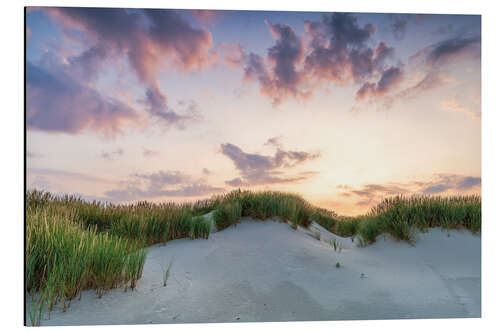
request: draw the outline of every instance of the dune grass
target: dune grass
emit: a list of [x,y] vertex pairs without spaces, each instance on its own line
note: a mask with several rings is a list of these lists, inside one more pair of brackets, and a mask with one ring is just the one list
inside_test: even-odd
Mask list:
[[307,227],[312,223],[313,215],[317,209],[300,196],[295,194],[269,191],[257,192],[237,190],[223,195],[216,196],[212,199],[216,202],[214,217],[218,230],[221,230],[238,222],[241,217],[251,217],[258,220],[264,220],[270,218],[278,218],[284,222],[290,221],[295,225],[299,225]]
[[395,239],[414,243],[417,232],[425,232],[428,228],[437,227],[448,230],[455,229],[462,229],[477,233],[481,233],[481,197],[477,195],[445,197],[435,196],[396,196],[385,199],[375,207],[366,215],[352,220],[356,225],[354,233],[358,233],[366,245],[374,242],[377,236],[383,233],[387,233]]
[[[87,202],[75,196],[55,196],[49,193],[33,190],[26,194],[26,281],[27,291],[36,304],[30,307],[37,310],[38,318],[44,308],[50,313],[59,302],[64,312],[70,304],[85,289],[95,289],[99,298],[108,290],[119,287],[133,290],[141,276],[147,253],[147,246],[179,238],[208,238],[210,231],[210,222],[201,216],[194,215],[207,208],[206,203],[200,202],[191,205],[165,204],[154,204],[143,202],[130,205],[113,205],[96,202]],[[40,321],[30,312],[33,325]]]
[[104,291],[130,283],[132,288],[139,277],[145,260],[146,249],[141,249],[139,244],[105,233],[100,233],[91,228],[86,229],[67,215],[41,210],[28,209],[26,217],[26,284],[29,293],[38,292],[44,296],[39,299],[46,304],[50,312],[60,300],[64,312],[72,300],[85,289],[95,289],[100,297]]
[[[364,246],[373,243],[379,234],[386,233],[398,240],[413,242],[417,231],[424,231],[432,226],[448,229],[466,229],[476,233],[481,232],[481,196],[436,197],[432,196],[393,197],[384,200],[364,216],[352,217],[341,217],[332,211],[313,206],[298,194],[268,191],[257,192],[237,190],[188,204],[138,202],[127,205],[115,205],[96,202],[88,202],[76,196],[55,196],[49,193],[33,190],[26,194],[26,277],[27,291],[30,295],[37,296],[38,304],[33,306],[39,315],[45,307],[49,312],[60,302],[64,312],[76,296],[86,289],[95,289],[99,297],[107,290],[119,287],[134,289],[141,276],[148,246],[181,238],[209,238],[212,223],[201,215],[213,211],[213,218],[218,231],[238,223],[242,217],[251,217],[258,220],[277,218],[283,222],[290,222],[295,230],[299,226],[308,228],[313,220],[332,233],[345,237],[357,238],[359,245]],[[35,316],[33,322],[39,322]]]

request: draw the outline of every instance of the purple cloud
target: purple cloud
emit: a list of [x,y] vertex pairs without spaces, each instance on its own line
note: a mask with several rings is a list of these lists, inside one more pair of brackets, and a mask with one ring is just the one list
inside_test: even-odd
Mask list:
[[453,37],[431,45],[417,52],[410,57],[410,63],[418,64],[426,74],[421,80],[414,85],[398,93],[395,97],[405,99],[417,97],[420,93],[437,87],[447,82],[442,72],[443,67],[460,59],[476,59],[480,57],[481,49],[481,41],[480,37]]
[[312,22],[306,21],[305,25],[307,36],[310,41],[309,46],[310,50],[305,60],[305,68],[309,75],[313,75],[315,78],[330,81],[344,81],[361,78],[371,74],[373,70],[373,50],[366,44],[376,30],[374,26],[370,24],[360,27],[354,14],[346,13],[334,13],[328,16],[324,16],[322,21],[318,22]]
[[454,61],[455,59],[465,55],[469,55],[473,57],[480,57],[480,45],[481,41],[480,37],[472,37],[468,38],[462,37],[456,37],[454,38],[448,39],[432,45],[429,49],[426,59],[427,63],[434,65],[438,64],[441,65]]
[[302,99],[310,98],[315,87],[322,82],[335,82],[339,83],[354,82],[360,82],[375,75],[379,75],[383,72],[386,61],[394,55],[394,49],[382,41],[374,48],[370,47],[371,38],[376,29],[370,24],[360,26],[355,15],[347,13],[334,13],[325,16],[319,21],[308,21],[304,23],[306,34],[302,39],[290,26],[283,24],[274,24],[266,21],[272,36],[275,40],[275,44],[267,50],[267,58],[251,52],[247,54],[240,45],[224,46],[226,53],[226,61],[232,65],[241,65],[244,70],[244,81],[259,81],[260,93],[270,98],[274,105],[278,105],[285,99],[291,97]]
[[157,74],[162,66],[167,65],[186,71],[201,68],[213,62],[214,56],[210,50],[212,46],[212,37],[209,31],[203,28],[196,28],[186,19],[180,11],[172,10],[101,8],[73,8],[43,8],[55,21],[60,23],[66,36],[85,45],[92,44],[89,48],[80,54],[69,59],[73,72],[80,72],[80,85],[85,86],[85,82],[96,78],[105,61],[113,62],[122,57],[126,57],[130,65],[141,81],[146,85],[145,100],[148,104],[147,111],[168,125],[179,124],[182,128],[184,123],[197,118],[190,115],[181,115],[168,106],[166,96],[161,90],[157,78]]
[[123,149],[119,148],[119,149],[113,151],[107,152],[103,152],[101,153],[101,157],[104,159],[111,160],[115,157],[118,156],[122,156],[124,152]]
[[340,185],[335,188],[343,191],[339,195],[346,197],[357,197],[360,199],[356,204],[360,206],[366,206],[375,204],[379,202],[385,197],[403,194],[403,195],[422,194],[428,195],[441,194],[448,191],[453,191],[457,193],[467,192],[476,188],[481,185],[481,177],[467,176],[452,174],[434,174],[429,181],[414,181],[407,183],[402,183],[392,182],[384,184],[366,184],[357,190],[350,187]]
[[96,90],[80,82],[68,73],[68,69],[61,63],[57,63],[55,59],[51,59],[52,64],[49,69],[28,62],[26,66],[27,80],[27,95],[26,99],[27,117],[27,128],[36,130],[75,134],[89,129],[101,132],[111,136],[121,133],[123,129],[128,123],[139,121],[140,117],[136,111],[115,98],[102,95]]
[[291,183],[306,179],[308,175],[302,175],[291,177],[283,177],[280,168],[291,168],[306,161],[318,158],[321,154],[296,151],[286,151],[278,148],[274,156],[246,153],[239,147],[229,143],[221,144],[221,152],[226,156],[232,160],[236,168],[240,173],[241,176],[225,182],[232,186],[242,186],[285,183]]
[[165,171],[161,170],[155,173],[141,174],[137,173],[131,175],[132,178],[124,183],[124,188],[114,189],[105,192],[105,196],[111,201],[119,202],[137,200],[141,200],[160,197],[194,197],[203,196],[224,191],[224,188],[213,186],[206,183],[201,180],[193,180],[190,176],[178,171]]
[[400,40],[404,39],[406,33],[406,29],[408,21],[406,19],[399,15],[397,15],[394,22],[390,24],[390,28],[396,40]]
[[356,95],[356,99],[360,100],[365,98],[369,96],[374,97],[379,97],[384,95],[390,90],[395,88],[402,82],[403,78],[403,73],[401,69],[397,67],[392,67],[382,72],[380,80],[376,83],[366,83],[357,91]]

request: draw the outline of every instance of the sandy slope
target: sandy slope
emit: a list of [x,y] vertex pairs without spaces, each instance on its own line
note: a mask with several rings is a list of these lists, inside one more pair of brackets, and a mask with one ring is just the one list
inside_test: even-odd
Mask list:
[[[74,301],[66,314],[58,308],[51,314],[50,320],[43,320],[42,325],[127,324],[253,321],[327,320],[413,318],[479,317],[481,313],[480,259],[481,239],[466,231],[451,231],[449,238],[446,231],[435,229],[420,235],[416,246],[379,237],[375,244],[362,248],[356,247],[349,238],[338,238],[314,223],[309,230],[299,228],[296,232],[286,224],[273,221],[260,222],[244,219],[239,225],[211,235],[208,240],[177,240],[150,248],[143,276],[134,292],[125,293],[122,289],[110,291],[99,300],[94,291],[85,292],[81,301]],[[167,287],[162,287],[162,271],[173,259],[173,263]],[[328,242],[334,236],[342,243],[342,253],[335,252]],[[316,230],[321,231],[321,242],[310,235]],[[340,262],[340,268],[336,268],[336,262]]]

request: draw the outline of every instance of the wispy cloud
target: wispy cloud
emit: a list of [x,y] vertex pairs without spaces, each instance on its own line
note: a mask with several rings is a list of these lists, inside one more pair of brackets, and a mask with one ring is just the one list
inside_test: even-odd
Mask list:
[[156,151],[143,147],[143,150],[142,155],[145,157],[151,157],[158,156],[160,153],[157,151]]
[[[392,67],[382,72],[380,79],[378,83],[365,83],[358,91],[356,97],[357,101],[365,100],[370,97],[368,100],[373,103],[382,103],[385,108],[390,108],[394,101],[403,101],[418,97],[421,94],[454,82],[455,81],[444,73],[447,66],[464,59],[480,59],[480,37],[451,37],[440,42],[432,44],[420,50],[409,58],[409,65],[423,74],[417,82],[409,84],[404,79],[401,65],[398,67]],[[453,105],[448,104],[442,107],[451,109]],[[478,112],[472,112],[479,116]],[[455,110],[458,105],[454,105]]]
[[394,21],[390,24],[390,28],[392,32],[394,37],[396,40],[400,40],[404,39],[406,32],[408,22],[407,18],[402,15],[394,15]]
[[285,150],[278,148],[273,156],[263,155],[255,153],[246,153],[239,147],[233,144],[227,143],[221,145],[221,152],[226,156],[232,160],[236,168],[239,172],[241,176],[225,182],[232,186],[243,186],[287,183],[291,183],[306,179],[310,176],[305,174],[294,176],[284,176],[280,169],[287,168],[292,168],[297,165],[320,157],[320,153],[314,153],[299,151]]
[[337,185],[336,188],[340,190],[339,196],[351,198],[357,198],[357,206],[368,206],[376,204],[386,197],[402,194],[402,195],[421,194],[430,195],[439,194],[443,194],[450,191],[454,194],[466,192],[470,190],[477,189],[481,184],[481,177],[457,175],[458,174],[434,174],[430,179],[422,181],[414,181],[407,183],[403,183],[391,182],[383,184],[364,184],[361,188],[355,189],[347,185]]
[[431,65],[443,65],[462,57],[480,57],[480,49],[481,39],[478,35],[474,37],[456,37],[444,40],[431,46],[423,52],[426,53],[426,62]]
[[282,147],[281,138],[282,137],[277,136],[269,138],[266,142],[265,145],[268,145],[278,147]]
[[30,168],[27,170],[29,174],[45,175],[48,176],[65,177],[79,180],[83,180],[92,182],[111,183],[115,183],[114,181],[99,177],[90,175],[83,173],[68,171],[58,169],[42,168]]
[[480,109],[475,109],[467,107],[464,105],[455,100],[443,100],[440,104],[442,109],[446,111],[455,112],[460,112],[468,115],[472,117],[472,118],[479,119],[481,118],[481,113]]
[[376,83],[368,83],[363,84],[361,88],[357,91],[356,95],[356,99],[360,100],[369,97],[377,97],[385,95],[389,90],[392,90],[396,87],[402,82],[403,78],[403,73],[401,69],[397,67],[391,67],[383,71],[380,80]]
[[113,202],[122,202],[138,200],[142,200],[165,197],[194,197],[205,196],[224,191],[224,188],[211,185],[202,180],[193,179],[192,177],[179,171],[162,170],[152,173],[136,173],[130,175],[130,179],[123,182],[121,187],[106,191],[104,196]]
[[140,117],[136,110],[116,99],[102,94],[88,85],[80,82],[76,77],[71,76],[69,65],[65,65],[62,61],[49,53],[43,59],[45,64],[37,65],[28,62],[26,70],[27,74],[27,128],[50,132],[61,132],[75,134],[88,129],[101,132],[107,135],[113,136],[121,132],[127,124],[140,121]]
[[104,159],[111,160],[115,158],[115,157],[122,156],[124,152],[123,149],[119,148],[119,149],[113,151],[105,152],[103,151],[100,156]]

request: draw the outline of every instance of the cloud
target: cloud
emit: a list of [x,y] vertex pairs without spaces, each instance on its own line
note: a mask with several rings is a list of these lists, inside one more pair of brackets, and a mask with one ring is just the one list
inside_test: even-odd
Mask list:
[[163,197],[197,197],[204,196],[224,191],[224,188],[211,185],[199,179],[194,179],[185,173],[178,171],[161,170],[153,173],[139,173],[131,174],[129,178],[120,182],[106,178],[75,172],[54,169],[34,168],[28,168],[27,172],[28,182],[28,188],[34,188],[48,190],[55,192],[68,193],[64,185],[74,181],[102,185],[105,184],[112,186],[112,189],[105,191],[103,196],[93,196],[77,193],[84,198],[106,202],[120,203],[128,201],[141,200]]
[[47,53],[45,60],[50,63],[42,66],[27,62],[26,67],[27,78],[26,85],[27,128],[31,129],[52,132],[75,134],[89,129],[113,136],[119,133],[130,123],[140,122],[140,116],[134,109],[114,98],[103,95],[88,85],[81,83],[69,73],[69,68],[52,55]]
[[389,26],[389,30],[392,34],[395,40],[400,41],[404,39],[406,35],[409,24],[419,25],[428,17],[424,14],[388,14],[389,22],[390,22]]
[[[194,27],[183,15],[180,11],[173,10],[101,8],[43,8],[55,21],[60,23],[66,36],[80,41],[84,45],[92,45],[80,55],[69,60],[75,68],[83,73],[82,78],[88,80],[97,75],[99,68],[103,66],[104,60],[115,61],[126,56],[129,64],[142,82],[146,85],[145,100],[150,105],[147,109],[151,114],[169,125],[185,122],[194,119],[189,115],[179,115],[167,104],[168,100],[160,88],[157,78],[157,74],[164,65],[169,65],[182,71],[188,71],[200,69],[214,61],[214,55],[211,51],[212,43],[211,33],[207,29]],[[83,38],[81,34],[76,32],[84,32]]]
[[120,156],[122,156],[124,152],[123,149],[120,148],[114,151],[107,152],[103,152],[101,153],[101,157],[104,159],[111,160],[115,157]]
[[144,147],[143,146],[143,150],[142,155],[145,157],[151,157],[159,155],[159,152],[157,151],[151,150]]
[[292,168],[301,163],[318,158],[321,154],[317,153],[311,153],[299,151],[285,151],[278,147],[274,156],[246,153],[239,147],[229,143],[221,144],[221,152],[226,156],[232,160],[236,168],[239,172],[241,176],[225,182],[232,186],[244,186],[270,184],[291,183],[306,179],[308,175],[302,175],[290,177],[282,176],[282,172],[278,169],[287,168]]
[[392,24],[391,22],[390,28],[396,40],[400,40],[404,39],[406,33],[406,29],[408,21],[401,16],[397,15],[395,20]]
[[480,57],[480,49],[481,37],[472,37],[468,38],[464,37],[453,37],[455,38],[448,39],[432,45],[428,50],[426,60],[426,62],[432,65],[442,65],[456,60],[465,56]]
[[[161,91],[157,83],[155,83],[146,90],[146,103],[148,106],[148,110],[151,115],[155,116],[163,121],[161,124],[167,126],[174,125],[181,129],[185,129],[186,123],[201,120],[198,104],[191,100],[183,113],[177,112],[168,106],[166,96]],[[183,107],[187,102],[181,101],[178,104]]]
[[220,61],[230,67],[235,68],[243,68],[247,55],[244,48],[240,43],[236,42],[232,44],[228,44],[221,42],[218,46],[218,50],[220,54],[219,61]]
[[202,172],[204,175],[209,175],[213,174],[213,172],[206,168],[204,168],[203,167]]
[[[356,97],[358,101],[365,99],[366,96],[376,97],[384,97],[379,99],[384,103],[384,107],[390,108],[395,100],[406,100],[417,97],[424,92],[443,86],[443,85],[456,82],[456,80],[444,74],[446,66],[463,59],[480,59],[480,37],[452,37],[437,43],[432,44],[420,50],[409,58],[409,64],[423,74],[417,82],[405,87],[404,89],[397,91],[395,89],[403,83],[403,72],[399,73],[392,67],[384,71],[379,83],[383,83],[384,73],[386,77],[385,84],[380,85],[380,88],[386,86],[390,89],[380,89],[378,84],[367,82],[358,90]],[[480,111],[466,108],[453,101],[442,101],[441,106],[444,110],[464,112],[469,114],[475,118],[480,118]],[[391,95],[387,93],[394,91]],[[392,73],[388,72],[391,69]]]
[[201,180],[193,180],[190,176],[178,171],[169,171],[162,170],[152,173],[138,173],[132,174],[130,179],[124,182],[122,188],[114,189],[105,192],[105,195],[110,201],[119,202],[148,199],[162,197],[194,197],[203,196],[219,192],[224,191],[224,188],[213,186],[208,184]]
[[312,96],[314,89],[323,82],[342,84],[353,82],[361,82],[367,79],[383,75],[385,69],[385,63],[394,56],[394,48],[390,47],[383,41],[379,42],[374,49],[372,46],[373,42],[372,37],[377,28],[370,24],[360,25],[355,15],[348,13],[335,13],[324,16],[320,21],[305,21],[304,26],[306,32],[303,37],[298,36],[293,28],[285,24],[276,24],[266,21],[271,34],[275,40],[275,44],[267,50],[267,58],[252,52],[247,53],[240,45],[223,45],[224,60],[234,66],[241,66],[244,71],[244,82],[258,81],[261,94],[268,97],[272,100],[273,105],[277,105],[287,98],[307,99]]
[[443,110],[453,112],[460,112],[468,115],[475,119],[480,119],[481,117],[481,111],[478,109],[472,109],[465,106],[459,103],[458,101],[454,100],[443,100],[440,105]]
[[218,21],[223,17],[223,11],[215,10],[190,10],[191,14],[199,21],[204,24],[214,24]]
[[76,29],[85,32],[97,45],[112,49],[122,55],[126,55],[134,69],[142,80],[150,83],[154,81],[158,70],[163,61],[172,60],[176,66],[184,70],[200,68],[210,62],[210,49],[212,45],[212,35],[207,29],[193,27],[180,11],[163,9],[159,10],[155,9],[134,10],[115,8],[67,8],[46,8],[48,12],[67,29]]
[[356,16],[349,13],[334,13],[330,15],[325,15],[321,21],[313,22],[305,21],[306,37],[309,41],[309,49],[308,54],[305,59],[305,68],[307,75],[312,76],[317,80],[323,80],[341,82],[360,79],[372,74],[374,67],[374,50],[370,48],[367,44],[376,29],[373,25],[369,24],[362,26],[358,24]]
[[403,73],[401,69],[397,67],[392,67],[382,72],[380,80],[376,83],[366,83],[357,91],[356,95],[356,99],[360,100],[365,98],[369,96],[373,97],[377,97],[385,95],[388,91],[395,88],[402,82],[403,78]]
[[468,176],[470,177],[466,177],[458,181],[456,187],[461,190],[467,190],[481,184],[481,177],[476,177]]
[[204,196],[224,191],[224,189],[206,184],[200,184],[190,184],[174,189],[167,189],[163,190],[159,189],[148,189],[144,190],[138,187],[130,186],[124,189],[116,189],[104,192],[107,198],[112,201],[125,202],[125,201],[142,200],[160,197],[197,197]]
[[355,189],[346,185],[338,185],[336,188],[342,191],[339,195],[345,197],[355,197],[359,199],[356,204],[359,206],[367,206],[376,204],[386,197],[397,195],[405,195],[422,194],[429,195],[442,194],[451,192],[455,194],[465,192],[476,189],[481,185],[481,177],[457,175],[455,174],[434,174],[429,180],[419,181],[414,181],[407,183],[390,182],[385,184],[364,184],[361,188]]
[[302,41],[291,27],[285,24],[276,24],[266,21],[272,36],[276,41],[274,45],[267,50],[267,63],[265,58],[252,52],[247,55],[241,47],[234,49],[225,48],[229,52],[226,56],[226,61],[242,65],[244,70],[244,81],[248,82],[255,81],[259,82],[260,88],[260,92],[264,95],[272,99],[273,105],[277,105],[281,103],[283,99],[291,96],[305,98],[309,96],[309,92],[301,88],[303,78],[303,74],[299,68],[303,59],[304,53],[304,49]]
[[281,137],[276,136],[276,137],[269,138],[266,142],[265,145],[269,145],[277,147],[281,147],[282,146],[281,141]]
[[108,179],[77,172],[74,172],[56,169],[44,168],[27,168],[27,176],[32,177],[53,178],[64,182],[71,181],[80,181],[96,183],[103,184],[115,184],[116,182]]
[[415,84],[399,92],[396,97],[405,99],[410,98],[414,98],[423,92],[453,81],[448,78],[442,73],[442,69],[448,65],[461,59],[479,59],[480,55],[480,37],[453,37],[431,45],[420,50],[410,57],[410,63],[414,66],[419,67],[421,71],[425,73],[422,79]]
[[167,185],[174,185],[189,181],[190,177],[186,175],[179,171],[161,171],[157,171],[159,172],[148,174],[142,174],[136,173],[131,176],[144,180],[148,182],[150,188],[161,188]]
[[282,95],[288,95],[295,96],[299,93],[298,86],[301,80],[301,74],[297,69],[304,55],[304,50],[301,39],[297,36],[295,32],[289,25],[283,24],[276,24],[266,21],[269,27],[271,34],[276,40],[275,45],[268,49],[268,59],[271,64],[272,82],[273,95],[275,99],[275,103],[279,103]]
[[458,175],[452,174],[436,174],[433,180],[422,184],[422,186],[419,190],[425,194],[437,194],[445,192],[450,190],[457,191],[464,191],[469,190],[481,184],[481,177],[465,176]]

